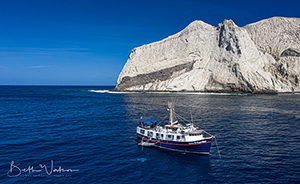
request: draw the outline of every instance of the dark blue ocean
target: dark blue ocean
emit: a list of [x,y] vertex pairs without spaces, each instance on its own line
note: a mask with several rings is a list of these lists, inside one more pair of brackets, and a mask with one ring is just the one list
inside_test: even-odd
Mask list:
[[[100,90],[109,90],[115,87],[75,86],[0,86],[0,132],[1,136],[0,147],[1,152],[0,161],[1,183],[131,183],[236,183],[300,183],[300,95],[296,94],[253,96],[221,94],[175,94],[135,93],[104,93]],[[141,117],[148,118],[162,119],[168,114],[166,102],[174,100],[176,112],[187,119],[191,119],[191,113],[196,125],[217,137],[217,141],[221,155],[221,159],[214,140],[209,157],[169,151],[157,148],[141,148],[138,144],[136,133],[137,120]]]

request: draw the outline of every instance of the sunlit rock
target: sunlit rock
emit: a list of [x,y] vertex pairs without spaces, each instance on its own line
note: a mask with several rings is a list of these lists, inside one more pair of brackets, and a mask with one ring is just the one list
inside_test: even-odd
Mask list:
[[132,50],[130,54],[127,62],[120,73],[115,90],[124,91],[188,91],[211,92],[242,92],[246,93],[291,92],[300,91],[299,79],[300,65],[300,18],[289,18],[275,17],[250,24],[244,27],[239,27],[231,20],[225,20],[216,27],[212,26],[201,21],[194,21],[183,30],[178,33],[160,41],[138,47]]

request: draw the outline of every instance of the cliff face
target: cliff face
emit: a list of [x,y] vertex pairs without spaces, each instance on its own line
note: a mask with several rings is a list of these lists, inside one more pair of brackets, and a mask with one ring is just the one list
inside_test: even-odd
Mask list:
[[283,18],[275,17],[250,24],[244,27],[239,27],[231,20],[225,20],[219,24],[217,28],[200,21],[194,21],[183,30],[178,33],[163,40],[133,49],[129,55],[129,58],[118,78],[116,89],[122,91],[126,90],[131,91],[192,91],[215,92],[245,92],[250,93],[262,91],[295,92],[300,92],[300,19],[296,18]]

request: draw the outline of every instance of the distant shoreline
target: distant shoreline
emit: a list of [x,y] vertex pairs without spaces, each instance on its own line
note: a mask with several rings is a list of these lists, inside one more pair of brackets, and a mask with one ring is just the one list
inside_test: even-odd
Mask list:
[[105,87],[114,89],[115,87],[115,85],[51,85],[45,84],[47,85],[0,85],[0,87]]
[[131,93],[129,92],[136,93],[171,93],[175,94],[177,93],[184,94],[182,93],[191,94],[195,93],[204,94],[227,94],[250,95],[270,95],[287,94],[295,94],[300,93],[300,92],[294,91],[296,92],[278,92],[271,90],[267,91],[261,90],[262,91],[246,92],[241,92],[223,91],[176,91],[158,90],[117,90],[113,89],[115,90],[110,90],[110,92],[122,92]]
[[[100,91],[108,93],[158,93],[165,94],[163,93],[174,94],[215,94],[220,95],[224,94],[224,95],[228,94],[233,95],[268,95],[289,94],[300,94],[300,91],[288,92],[279,92],[271,90],[262,90],[251,92],[230,91],[223,90],[221,91],[193,91],[183,90],[179,91],[165,90],[117,90],[115,89],[116,85],[50,85],[46,84],[48,85],[0,85],[0,89],[2,87],[55,87],[60,88],[58,87],[74,88],[78,87],[93,88],[110,88],[112,89],[100,90]],[[97,89],[85,89],[88,90],[93,90],[97,91]]]

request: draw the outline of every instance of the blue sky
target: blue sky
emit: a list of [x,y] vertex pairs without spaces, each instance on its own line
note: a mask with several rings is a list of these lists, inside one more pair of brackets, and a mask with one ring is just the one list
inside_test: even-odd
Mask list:
[[275,16],[296,17],[300,18],[300,0],[271,1],[267,0],[252,1],[184,0],[54,0],[0,0],[0,85],[115,85],[118,76],[132,49],[139,46],[163,39],[182,30],[190,23],[195,20],[201,20],[214,26],[226,19],[231,19],[240,27],[267,18]]

